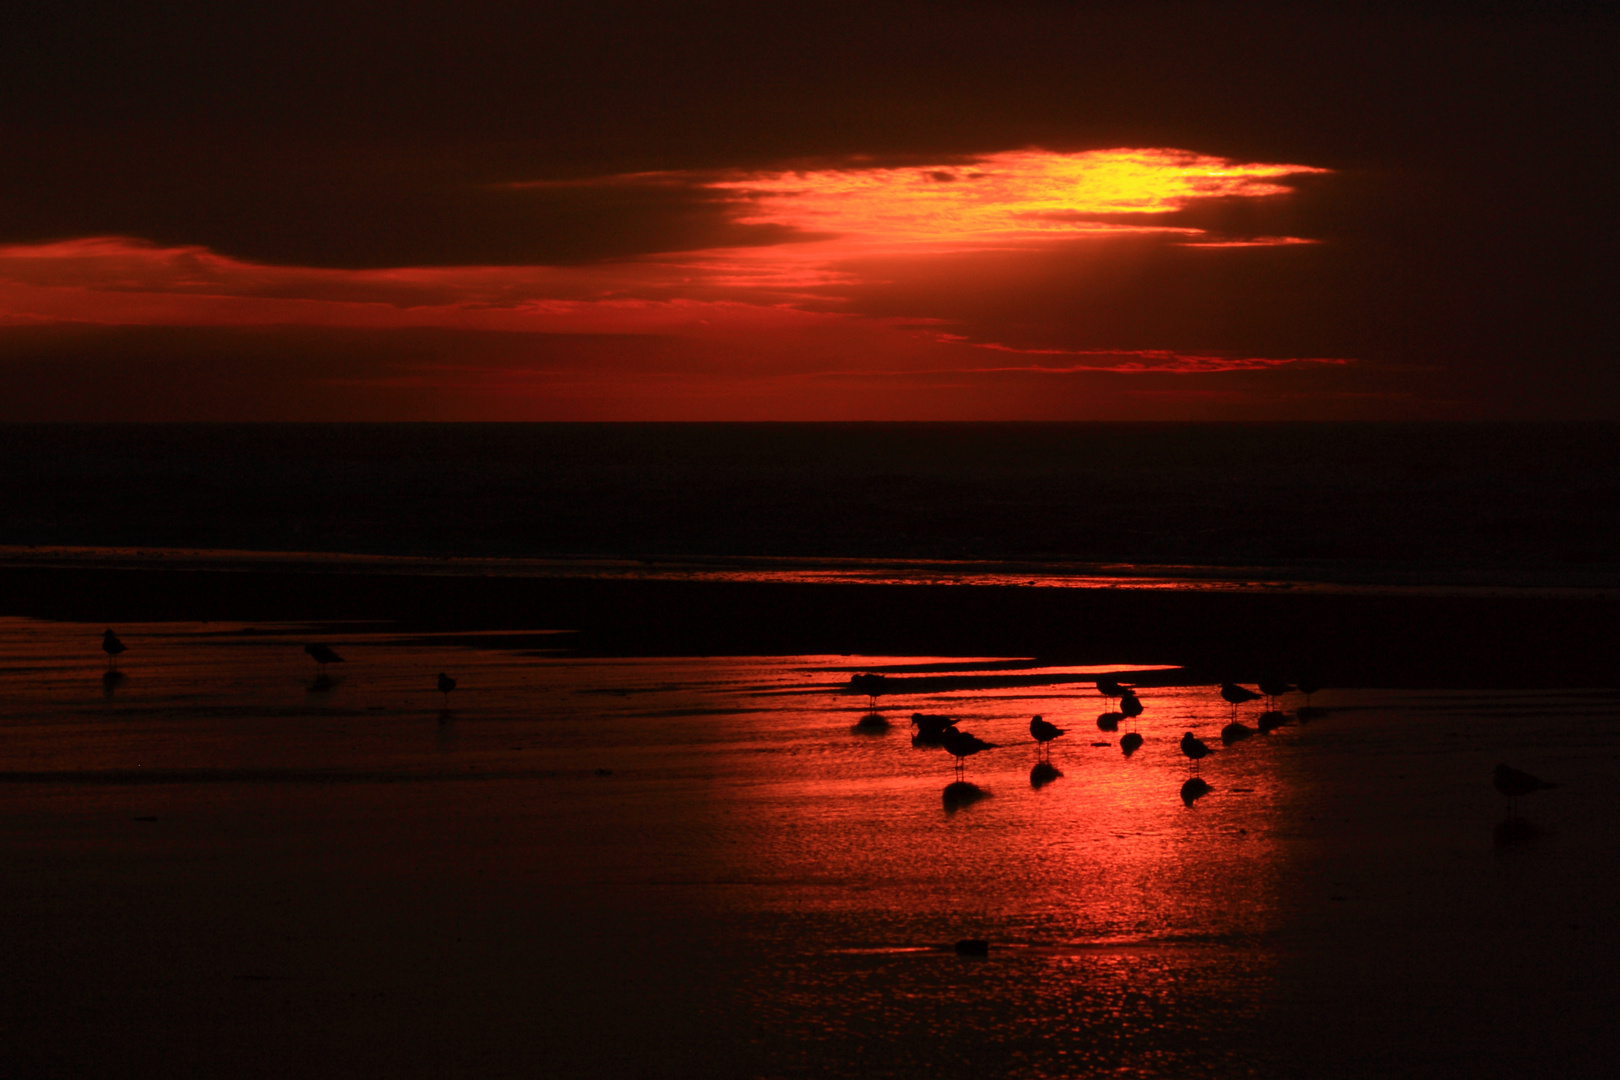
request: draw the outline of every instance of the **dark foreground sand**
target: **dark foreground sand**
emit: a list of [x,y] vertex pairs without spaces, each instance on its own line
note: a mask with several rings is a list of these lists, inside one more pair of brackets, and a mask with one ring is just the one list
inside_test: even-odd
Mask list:
[[[395,620],[394,629],[571,629],[596,656],[802,653],[1068,655],[1077,660],[1248,666],[1309,657],[1334,687],[1328,716],[1221,753],[1209,765],[1218,790],[1190,811],[1173,799],[1179,761],[1152,757],[1155,817],[1101,820],[1096,842],[1151,850],[1135,892],[1097,895],[1089,871],[1055,873],[1073,851],[1028,844],[1028,814],[1089,805],[1131,778],[1115,748],[1064,744],[1065,778],[1042,793],[1022,782],[1024,752],[977,766],[995,798],[951,816],[938,809],[939,770],[896,730],[866,743],[849,731],[865,703],[824,695],[780,720],[793,752],[780,757],[773,712],[726,712],[735,699],[659,681],[663,714],[614,713],[641,699],[573,692],[543,699],[572,756],[478,784],[449,778],[475,748],[506,751],[519,720],[435,722],[435,699],[372,715],[359,669],[331,698],[280,713],[256,697],[198,698],[183,679],[149,705],[133,689],[84,714],[72,754],[113,746],[162,752],[176,731],[233,730],[286,727],[289,746],[371,737],[417,741],[440,763],[437,776],[257,774],[246,750],[207,749],[234,781],[94,779],[123,759],[13,761],[0,788],[0,1073],[12,1076],[1266,1076],[1606,1076],[1617,1045],[1611,1018],[1620,993],[1620,804],[1615,803],[1620,717],[1608,601],[1045,595],[1034,590],[842,589],[403,580],[369,575],[176,575],[82,570],[0,572],[7,613],[86,622],[87,659],[62,679],[95,682],[100,624],[185,618]],[[1070,888],[1105,920],[1157,896],[1186,908],[1141,937],[1084,934],[1037,897]],[[1488,773],[1503,758],[1564,782],[1524,807],[1530,828],[1508,834]],[[951,872],[885,886],[862,860],[882,842],[942,859]],[[976,704],[983,732],[1014,732],[1027,712],[1097,707],[995,692]],[[1222,723],[1221,705],[1185,697],[1149,703],[1155,738]],[[875,755],[899,780],[853,772],[829,788],[812,781],[849,754]],[[998,944],[986,962],[925,949],[980,931]],[[639,722],[700,740],[670,751],[624,741]],[[8,743],[50,744],[16,702],[7,706]],[[409,646],[425,665],[439,658],[430,633]],[[494,658],[488,671],[523,672],[520,658]],[[35,677],[11,657],[14,684]]]

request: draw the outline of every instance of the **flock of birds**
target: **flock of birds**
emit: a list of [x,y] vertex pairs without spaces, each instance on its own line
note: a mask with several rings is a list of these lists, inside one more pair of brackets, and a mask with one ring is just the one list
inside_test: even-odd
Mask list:
[[[319,690],[328,689],[333,685],[327,673],[328,664],[345,662],[344,658],[331,648],[323,643],[304,644],[304,652],[317,663],[317,675],[310,689]],[[112,629],[108,628],[104,632],[101,648],[108,658],[106,678],[110,682],[122,676],[117,665],[119,656],[127,651],[127,647]],[[457,680],[443,672],[437,674],[436,689],[443,695],[446,709],[449,703],[449,695],[457,686]]]
[[[1231,682],[1222,683],[1219,696],[1232,707],[1232,719],[1221,731],[1222,744],[1229,746],[1257,734],[1266,734],[1294,719],[1277,708],[1277,699],[1293,691],[1304,695],[1305,703],[1297,708],[1295,716],[1303,721],[1326,713],[1309,702],[1323,688],[1313,680],[1303,678],[1293,683],[1267,679],[1258,682],[1258,692]],[[943,747],[955,760],[955,782],[945,791],[948,803],[954,788],[965,787],[965,759],[998,746],[958,728],[950,716],[914,713],[910,721],[916,732],[913,745]],[[1097,726],[1104,732],[1117,732],[1119,724],[1139,717],[1145,709],[1135,690],[1108,676],[1095,681],[1097,691],[1111,701],[1118,698],[1118,709],[1099,715]],[[1509,823],[1517,822],[1517,800],[1533,793],[1561,786],[1502,763],[1493,770],[1493,787],[1508,800]],[[1030,781],[1038,787],[1062,775],[1050,764],[1051,742],[1069,732],[1036,714],[1029,722],[1029,733],[1036,746],[1037,760]],[[1209,744],[1189,730],[1180,738],[1179,749],[1188,762],[1189,774],[1180,791],[1187,805],[1213,790],[1200,774],[1200,762],[1213,752]],[[851,677],[850,689],[867,693],[871,707],[888,688],[883,674],[863,673]],[[1267,705],[1252,728],[1236,718],[1238,707],[1265,698]],[[1120,738],[1121,750],[1128,758],[1144,745],[1143,735],[1130,730]]]
[[[1322,688],[1311,680],[1285,681],[1261,680],[1257,692],[1231,682],[1222,683],[1219,695],[1232,707],[1232,719],[1221,731],[1222,742],[1228,746],[1257,734],[1265,734],[1289,722],[1290,717],[1276,708],[1277,698],[1294,691],[1305,694],[1306,703],[1295,712],[1301,720],[1322,713],[1309,704],[1311,697]],[[972,787],[965,782],[966,759],[998,746],[959,728],[950,716],[915,713],[911,719],[915,744],[941,747],[955,759],[955,788],[961,785],[959,795]],[[1503,763],[1493,770],[1493,787],[1508,800],[1509,821],[1517,821],[1517,799],[1560,786]],[[1096,690],[1110,701],[1118,699],[1118,709],[1098,716],[1099,730],[1117,732],[1119,724],[1139,717],[1145,709],[1134,689],[1109,676],[1095,682]],[[1028,726],[1037,751],[1037,762],[1031,780],[1038,785],[1061,776],[1050,763],[1051,743],[1069,732],[1035,714]],[[1213,789],[1199,776],[1200,762],[1213,751],[1206,742],[1188,730],[1179,741],[1180,752],[1188,759],[1189,775],[1180,792],[1187,805]],[[309,643],[303,649],[318,665],[314,689],[330,687],[327,666],[345,659],[324,643]],[[850,689],[866,692],[873,707],[886,688],[886,677],[878,673],[861,673],[850,678]],[[101,648],[108,658],[108,679],[121,677],[117,660],[128,648],[110,627],[104,631]],[[1252,728],[1236,720],[1237,708],[1265,697],[1268,706]],[[1120,738],[1120,748],[1128,758],[1144,744],[1143,736],[1131,730]],[[447,707],[458,680],[440,671],[435,684]]]

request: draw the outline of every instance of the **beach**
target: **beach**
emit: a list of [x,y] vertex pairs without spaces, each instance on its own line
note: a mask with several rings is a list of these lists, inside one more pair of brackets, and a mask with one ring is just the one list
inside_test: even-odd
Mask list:
[[[1602,1075],[1612,1041],[1616,813],[1609,802],[1620,701],[1611,689],[1332,688],[1312,697],[1323,714],[1226,747],[1218,734],[1235,714],[1252,726],[1261,704],[1236,710],[1153,655],[1139,657],[1144,747],[1129,758],[1095,720],[1109,706],[1091,685],[1098,668],[1007,655],[579,655],[557,625],[454,632],[351,623],[122,622],[121,678],[105,682],[99,623],[11,617],[3,621],[8,684],[0,781],[6,874],[4,1048],[9,1075],[244,1075],[975,1076]],[[998,748],[967,760],[966,777],[988,797],[950,807],[951,758],[911,740],[910,713],[949,713]],[[1563,784],[1519,807],[1526,830],[1501,830],[1508,811],[1489,779],[1499,758]],[[1038,712],[1068,729],[1051,750],[1060,778],[1035,786],[1028,717]],[[1199,769],[1214,790],[1186,806],[1178,738],[1189,729],[1217,748]],[[848,677],[886,669],[896,686],[872,710]],[[301,644],[326,641],[346,658],[324,685]],[[962,938],[989,941],[987,958],[956,955]],[[459,678],[448,696],[433,689],[440,669]]]
[[[87,426],[1,427],[0,696],[0,1070],[9,1076],[1124,1077],[1603,1076],[1612,1055],[1620,814],[1611,800],[1620,712],[1613,427],[1194,425]],[[962,760],[914,737],[912,714],[947,716],[990,747]],[[1509,803],[1491,783],[1499,762],[1559,785]],[[1218,688],[1263,680],[1322,687],[1232,706]],[[1110,673],[1135,688],[1144,710],[1133,722],[1096,685]],[[1044,767],[1029,725],[1036,714],[1062,728]],[[1179,748],[1188,731],[1212,749],[1195,767]],[[881,673],[875,699],[850,681]]]

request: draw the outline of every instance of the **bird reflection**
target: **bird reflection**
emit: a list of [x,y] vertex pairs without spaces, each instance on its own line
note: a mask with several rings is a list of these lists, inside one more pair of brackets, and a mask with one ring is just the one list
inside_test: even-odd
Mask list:
[[1123,714],[1118,712],[1100,714],[1097,720],[1097,726],[1100,731],[1113,732],[1117,731],[1120,721],[1124,719]]
[[943,791],[943,802],[947,815],[989,797],[988,791],[964,780],[957,780],[946,786]]
[[1214,789],[1200,777],[1195,776],[1186,780],[1180,788],[1180,797],[1186,806],[1192,807],[1196,800],[1208,794]]
[[1135,732],[1130,732],[1120,738],[1120,748],[1125,756],[1129,757],[1143,745],[1143,736]]
[[111,697],[127,676],[121,671],[109,668],[101,677],[104,695]]
[[1063,776],[1063,773],[1048,761],[1039,761],[1032,767],[1029,777],[1031,787],[1038,790]]
[[1288,723],[1290,719],[1286,713],[1278,710],[1269,710],[1261,714],[1257,721],[1258,731],[1263,734],[1268,734],[1275,729]]
[[852,732],[860,734],[881,734],[887,731],[890,725],[886,718],[876,712],[865,715],[850,728]]
[[1246,739],[1255,734],[1255,729],[1248,727],[1240,722],[1234,721],[1225,726],[1221,732],[1222,743],[1229,746],[1235,743]]

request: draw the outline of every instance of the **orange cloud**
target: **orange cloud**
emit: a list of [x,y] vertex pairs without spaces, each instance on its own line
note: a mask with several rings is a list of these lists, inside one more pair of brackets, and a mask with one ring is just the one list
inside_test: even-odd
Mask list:
[[[902,166],[849,163],[841,167],[755,173],[643,174],[509,188],[619,186],[697,190],[704,204],[725,207],[732,245],[566,266],[520,265],[335,269],[257,264],[195,246],[160,246],[138,238],[98,236],[0,248],[0,325],[67,323],[189,327],[275,326],[355,330],[443,330],[532,334],[536,353],[491,367],[473,356],[402,370],[380,368],[340,380],[350,385],[391,386],[462,383],[501,388],[501,395],[553,394],[567,382],[609,388],[616,372],[669,381],[671,395],[682,378],[705,379],[709,397],[725,396],[760,380],[842,378],[859,366],[874,379],[915,376],[951,393],[1004,376],[1094,373],[1203,374],[1350,362],[1310,356],[1269,357],[1223,349],[1067,347],[1088,342],[1085,322],[1040,330],[1041,319],[1017,319],[1025,287],[966,259],[1023,260],[1025,282],[1070,259],[1111,260],[1121,256],[1100,240],[1212,248],[1209,259],[1225,260],[1219,249],[1287,246],[1311,242],[1290,235],[1226,236],[1164,219],[1202,200],[1266,199],[1286,194],[1286,177],[1326,171],[1303,165],[1245,164],[1179,150],[1149,149],[1061,153],[1029,149],[943,163]],[[961,364],[963,347],[1068,361],[1011,366]],[[617,339],[580,369],[562,337]],[[954,282],[974,298],[975,313],[951,308],[940,282]]]
[[[1264,197],[1291,191],[1276,178],[1328,170],[1300,165],[1247,164],[1171,149],[1116,149],[1067,154],[1032,149],[989,155],[966,165],[835,169],[780,173],[714,182],[711,186],[748,197],[754,205],[738,219],[745,224],[784,224],[809,232],[831,232],[845,239],[892,244],[1030,241],[1096,233],[1155,231],[1197,236],[1202,230],[1106,219],[1172,213],[1199,199]],[[1292,238],[1264,238],[1247,243],[1287,242]]]

